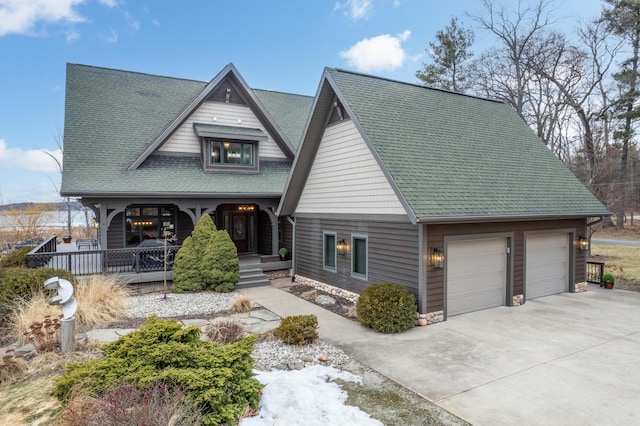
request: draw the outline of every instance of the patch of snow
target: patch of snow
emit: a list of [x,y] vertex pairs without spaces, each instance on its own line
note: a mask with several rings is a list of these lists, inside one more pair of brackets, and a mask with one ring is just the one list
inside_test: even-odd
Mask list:
[[257,416],[243,419],[239,426],[262,426],[302,424],[306,426],[324,426],[330,424],[343,424],[353,426],[382,426],[381,422],[372,418],[357,407],[345,405],[347,393],[331,380],[341,379],[345,381],[360,383],[361,378],[351,373],[329,367],[315,365],[301,370],[291,371],[272,371],[266,372],[256,371],[256,378],[265,385],[260,405],[260,410]]

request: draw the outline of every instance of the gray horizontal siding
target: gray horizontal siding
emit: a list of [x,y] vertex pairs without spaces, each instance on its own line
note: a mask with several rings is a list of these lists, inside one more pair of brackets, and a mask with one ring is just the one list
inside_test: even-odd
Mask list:
[[[296,218],[296,273],[303,276],[331,285],[360,293],[367,285],[382,282],[391,282],[403,285],[417,296],[418,290],[418,267],[419,263],[417,226],[405,223],[374,222],[368,221],[344,221],[331,219]],[[336,232],[336,241],[343,239],[350,245],[352,234],[364,235],[368,236],[368,280],[351,277],[351,252],[337,256],[336,272],[323,270],[323,232]]]

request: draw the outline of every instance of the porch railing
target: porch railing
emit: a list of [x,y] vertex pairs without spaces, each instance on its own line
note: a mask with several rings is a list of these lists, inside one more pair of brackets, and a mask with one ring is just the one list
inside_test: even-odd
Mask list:
[[587,261],[587,282],[589,283],[602,285],[603,281],[604,268],[605,262],[599,262]]
[[[42,251],[37,248],[31,251],[27,257],[27,266],[31,268],[48,267],[67,270],[77,276],[84,275],[135,272],[164,271],[164,247],[158,247],[86,250],[62,252],[56,252],[55,245],[51,251]],[[167,247],[167,271],[172,270],[174,257],[180,246],[172,245]]]

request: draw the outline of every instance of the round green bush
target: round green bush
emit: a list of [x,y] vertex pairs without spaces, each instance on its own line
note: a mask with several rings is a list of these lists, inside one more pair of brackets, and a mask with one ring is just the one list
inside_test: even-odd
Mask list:
[[403,331],[412,328],[415,324],[416,312],[417,310],[415,297],[404,287],[400,285],[391,283],[379,283],[367,287],[360,295],[356,307],[358,317],[362,325],[383,333],[390,333]]
[[4,268],[17,267],[26,267],[27,255],[34,247],[21,247],[23,248],[16,249],[5,255],[0,259],[0,267]]
[[605,273],[602,278],[603,282],[608,282],[606,281],[614,282],[615,279],[613,274],[609,273]]

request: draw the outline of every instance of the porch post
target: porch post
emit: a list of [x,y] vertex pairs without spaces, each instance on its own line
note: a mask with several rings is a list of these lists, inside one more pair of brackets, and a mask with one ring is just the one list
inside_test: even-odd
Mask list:
[[277,255],[279,250],[278,243],[279,243],[278,238],[278,219],[270,208],[263,205],[258,205],[262,211],[265,211],[270,219],[272,228],[272,243],[271,241],[272,249],[272,255]]
[[100,204],[98,219],[98,229],[100,234],[99,238],[100,248],[101,250],[107,249],[107,233],[109,222],[107,211],[107,207],[104,202]]

